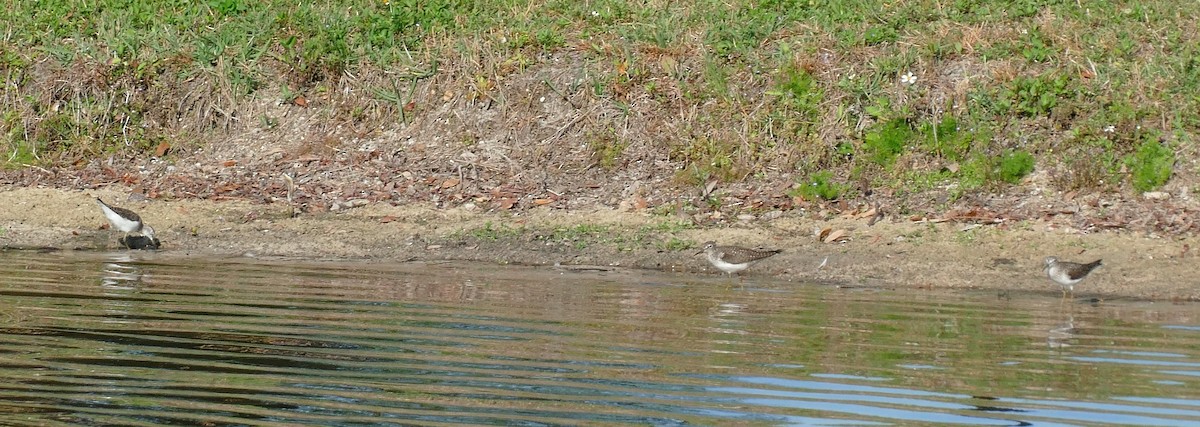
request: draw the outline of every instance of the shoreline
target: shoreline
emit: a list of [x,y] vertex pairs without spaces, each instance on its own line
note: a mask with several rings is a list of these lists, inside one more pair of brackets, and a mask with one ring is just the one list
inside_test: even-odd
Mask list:
[[[1131,298],[1178,301],[1200,301],[1200,275],[1188,239],[1122,232],[1078,233],[1047,219],[989,224],[917,221],[889,216],[872,224],[862,215],[844,215],[815,220],[795,211],[717,226],[699,226],[683,218],[599,207],[567,211],[537,208],[525,211],[496,213],[462,208],[439,209],[417,205],[397,206],[377,202],[343,210],[292,217],[287,204],[255,204],[238,200],[221,201],[191,200],[133,202],[114,188],[87,191],[33,188],[0,189],[0,246],[7,250],[51,248],[62,250],[122,250],[116,241],[122,233],[104,228],[106,221],[92,200],[96,195],[133,210],[155,227],[164,247],[162,253],[185,256],[224,256],[321,260],[465,261],[544,266],[595,266],[651,269],[717,277],[722,274],[695,253],[704,241],[715,240],[722,244],[780,249],[784,252],[752,266],[743,276],[793,281],[810,281],[856,287],[927,289],[939,288],[1058,293],[1059,289],[1042,271],[1044,256],[1079,262],[1104,259],[1104,265],[1076,287],[1075,298]],[[848,236],[842,243],[823,243],[814,236],[821,229]]]

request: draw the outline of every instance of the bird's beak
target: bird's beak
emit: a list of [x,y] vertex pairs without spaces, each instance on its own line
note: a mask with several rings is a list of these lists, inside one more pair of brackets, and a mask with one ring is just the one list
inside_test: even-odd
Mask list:
[[692,256],[695,256],[700,254],[704,252],[703,250],[697,252]]

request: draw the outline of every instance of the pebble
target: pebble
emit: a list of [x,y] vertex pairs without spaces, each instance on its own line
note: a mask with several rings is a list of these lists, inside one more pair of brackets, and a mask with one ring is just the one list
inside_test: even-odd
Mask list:
[[1170,194],[1166,192],[1156,191],[1146,192],[1142,194],[1143,198],[1150,200],[1166,200],[1170,198]]
[[362,206],[369,204],[369,201],[365,199],[354,199],[349,201],[341,202],[336,202],[328,209],[331,211],[338,211],[342,209],[349,209]]

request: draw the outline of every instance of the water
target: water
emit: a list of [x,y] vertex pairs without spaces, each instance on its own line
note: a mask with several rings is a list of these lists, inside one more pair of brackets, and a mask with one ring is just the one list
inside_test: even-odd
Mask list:
[[1200,312],[1195,305],[1137,301],[1063,302],[1054,294],[849,289],[751,278],[741,287],[725,278],[634,271],[576,272],[476,264],[281,263],[185,258],[135,252],[111,254],[0,253],[0,425],[385,425],[440,424],[537,425],[612,424],[671,425],[869,425],[873,424],[1040,425],[1105,424],[1175,425],[1200,423]]

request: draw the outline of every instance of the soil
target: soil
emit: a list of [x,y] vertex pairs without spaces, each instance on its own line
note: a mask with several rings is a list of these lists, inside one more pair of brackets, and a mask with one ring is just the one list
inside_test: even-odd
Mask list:
[[[154,227],[164,246],[159,254],[179,257],[220,256],[388,261],[464,260],[572,268],[650,268],[721,278],[719,273],[691,248],[666,249],[661,240],[700,242],[709,240],[754,247],[779,248],[785,250],[742,273],[749,280],[782,280],[852,287],[953,288],[995,289],[1001,296],[1014,291],[1058,295],[1058,288],[1041,272],[1045,255],[1079,262],[1102,258],[1104,266],[1075,288],[1077,298],[1127,297],[1181,301],[1200,299],[1200,277],[1189,238],[1122,231],[1083,233],[1054,218],[999,222],[918,220],[888,216],[871,224],[871,212],[832,214],[799,210],[646,234],[646,230],[661,230],[661,224],[688,224],[689,217],[665,217],[637,207],[618,209],[599,206],[568,210],[545,206],[521,211],[486,211],[475,206],[442,208],[428,202],[398,206],[377,202],[316,213],[294,214],[287,203],[255,203],[245,200],[200,200],[130,201],[129,189],[116,186],[91,191],[9,187],[0,192],[0,243],[7,250],[126,250],[117,242],[123,233],[110,229],[94,201],[95,197],[132,209]],[[590,236],[571,238],[560,232],[584,224],[600,231]],[[827,244],[814,236],[821,230],[848,236]],[[647,238],[640,243],[625,238],[640,233]]]
[[[745,122],[719,122],[705,127],[682,95],[665,102],[642,97],[616,104],[575,81],[593,65],[579,55],[559,54],[536,65],[508,75],[482,97],[469,90],[472,73],[443,72],[418,84],[403,123],[348,119],[346,99],[371,84],[346,77],[327,90],[307,94],[304,103],[253,99],[239,104],[223,124],[186,117],[209,117],[201,109],[160,123],[166,141],[148,153],[88,154],[58,167],[28,165],[0,171],[0,246],[11,249],[120,250],[120,233],[109,229],[93,198],[134,210],[156,229],[165,256],[237,256],[385,260],[470,260],[513,264],[650,268],[719,276],[695,250],[705,241],[785,250],[742,273],[752,277],[870,287],[969,288],[1059,293],[1042,272],[1043,258],[1051,255],[1074,262],[1103,258],[1104,266],[1076,288],[1084,296],[1192,300],[1200,297],[1200,279],[1191,242],[1200,230],[1199,155],[1184,143],[1172,178],[1160,191],[1134,195],[1120,182],[1064,191],[1076,170],[1047,155],[1020,184],[961,192],[949,185],[907,190],[892,174],[854,184],[853,199],[817,203],[792,196],[807,174],[796,166],[832,154],[773,146],[751,158],[732,156],[731,176],[700,183],[691,169],[712,159],[675,152],[683,141],[742,141]],[[896,161],[895,170],[941,170],[958,166],[907,154]],[[846,132],[821,132],[821,147],[836,147]],[[828,120],[830,129],[844,128],[839,120]],[[1040,140],[1039,146],[1054,147],[1053,138]],[[931,88],[961,87],[952,81]]]

